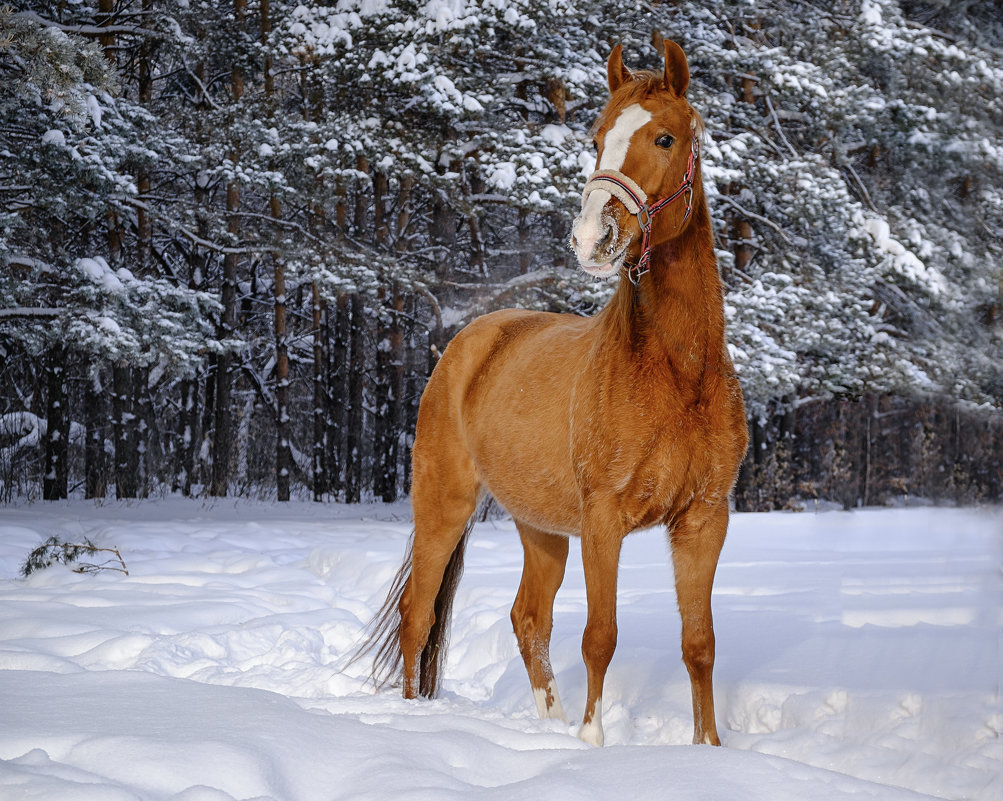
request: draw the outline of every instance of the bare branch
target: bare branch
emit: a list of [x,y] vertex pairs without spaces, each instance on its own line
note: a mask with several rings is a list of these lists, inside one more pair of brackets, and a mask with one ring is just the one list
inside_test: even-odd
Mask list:
[[785,135],[782,129],[779,119],[768,94],[764,94],[764,98],[775,127],[781,139],[787,147],[793,157],[797,158],[798,154]]
[[793,241],[780,225],[762,216],[748,210],[727,196],[721,194],[717,199],[729,205],[745,216],[763,223],[775,230],[787,244],[793,244]]
[[32,11],[22,11],[13,16],[33,21],[46,27],[54,28],[64,32],[83,36],[128,35],[142,36],[153,38],[161,38],[163,34],[157,31],[145,28],[123,25],[110,25],[106,26],[94,25],[66,25],[44,18]]

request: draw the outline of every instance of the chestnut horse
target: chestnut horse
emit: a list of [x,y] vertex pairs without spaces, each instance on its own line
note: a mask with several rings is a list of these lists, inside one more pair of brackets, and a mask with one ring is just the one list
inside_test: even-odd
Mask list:
[[549,658],[554,597],[563,579],[571,535],[580,538],[587,591],[587,621],[581,646],[589,682],[580,738],[602,745],[601,700],[605,673],[615,650],[618,559],[625,535],[661,523],[669,533],[682,628],[682,654],[692,685],[695,742],[719,745],[711,684],[715,645],[711,613],[711,589],[729,518],[729,496],[748,442],[741,390],[725,345],[722,292],[699,165],[701,122],[685,98],[690,71],[680,46],[666,40],[664,73],[632,72],[624,67],[619,44],[608,59],[610,98],[595,127],[598,167],[586,187],[570,241],[584,270],[600,278],[625,273],[608,305],[593,318],[518,310],[493,312],[470,323],[448,345],[421,398],[413,455],[413,536],[408,554],[366,648],[376,652],[372,676],[380,682],[402,675],[404,698],[436,695],[452,604],[471,521],[481,497],[489,492],[513,517],[525,552],[524,570],[511,617],[540,715],[565,719]]

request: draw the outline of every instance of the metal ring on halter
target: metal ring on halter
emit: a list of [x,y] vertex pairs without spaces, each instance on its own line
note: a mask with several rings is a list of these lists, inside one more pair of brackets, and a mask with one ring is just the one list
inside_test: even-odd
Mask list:
[[651,271],[646,262],[639,262],[638,264],[632,265],[627,265],[626,272],[627,277],[635,287],[638,286],[641,277]]

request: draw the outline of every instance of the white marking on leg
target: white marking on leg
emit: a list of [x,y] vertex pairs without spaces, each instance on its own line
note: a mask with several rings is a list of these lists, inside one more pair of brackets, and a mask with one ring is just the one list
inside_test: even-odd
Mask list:
[[[546,688],[533,688],[534,697],[539,715],[541,719],[555,719],[567,722],[561,701],[559,697],[555,683],[551,681]],[[547,702],[548,696],[551,700],[549,707]]]
[[604,742],[604,735],[602,726],[601,715],[602,700],[600,696],[596,701],[593,714],[591,720],[582,724],[578,734],[579,739],[588,744],[599,747],[603,746]]

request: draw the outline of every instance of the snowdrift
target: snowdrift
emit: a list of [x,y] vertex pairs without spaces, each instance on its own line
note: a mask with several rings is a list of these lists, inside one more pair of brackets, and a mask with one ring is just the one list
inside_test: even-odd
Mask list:
[[[718,719],[725,747],[691,746],[689,683],[679,655],[679,625],[664,538],[659,531],[640,532],[626,541],[621,561],[619,646],[608,675],[604,703],[607,748],[591,749],[573,737],[586,688],[579,642],[585,619],[584,582],[575,549],[556,605],[553,664],[572,726],[538,719],[508,617],[521,572],[521,550],[512,524],[501,520],[476,526],[458,599],[442,699],[407,703],[392,689],[374,695],[362,665],[345,666],[401,559],[410,527],[407,507],[164,503],[94,505],[74,502],[0,510],[0,797],[85,801],[181,801],[381,799],[665,799],[796,801],[944,798],[989,800],[1003,796],[999,663],[1003,529],[998,511],[924,509],[735,516],[715,587]],[[21,580],[17,571],[28,551],[53,535],[119,549],[130,571],[82,574],[57,565]]]

